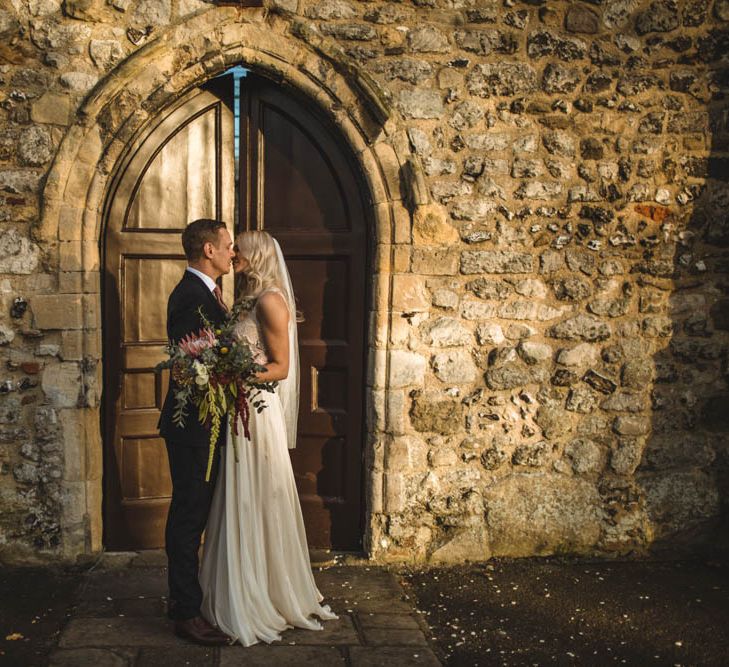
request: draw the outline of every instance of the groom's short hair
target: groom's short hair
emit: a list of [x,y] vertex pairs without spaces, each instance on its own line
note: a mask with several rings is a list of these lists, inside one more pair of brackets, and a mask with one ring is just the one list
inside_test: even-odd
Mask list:
[[226,227],[225,223],[219,220],[202,218],[189,223],[182,233],[182,243],[186,258],[190,262],[196,261],[202,257],[205,243],[209,242],[217,246],[219,230]]

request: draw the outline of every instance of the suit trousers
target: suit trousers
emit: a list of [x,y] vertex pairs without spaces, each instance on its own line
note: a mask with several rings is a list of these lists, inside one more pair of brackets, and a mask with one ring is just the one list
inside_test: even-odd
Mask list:
[[207,446],[191,446],[171,440],[165,440],[168,454],[172,483],[172,498],[167,519],[165,536],[168,561],[168,580],[169,588],[168,617],[174,620],[186,620],[200,615],[200,607],[202,603],[202,592],[198,578],[201,537],[206,525],[217,478],[220,458],[220,448],[216,446],[210,481],[205,481],[209,451]]

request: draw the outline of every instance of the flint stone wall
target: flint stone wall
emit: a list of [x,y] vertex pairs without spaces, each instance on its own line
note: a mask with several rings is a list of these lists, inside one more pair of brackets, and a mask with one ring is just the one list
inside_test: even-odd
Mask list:
[[[729,277],[729,108],[729,1],[593,0],[586,2],[415,0],[411,2],[272,0],[263,18],[305,47],[324,44],[348,63],[344,71],[365,73],[379,86],[422,169],[428,198],[411,207],[410,226],[393,240],[388,330],[371,342],[370,356],[387,355],[384,379],[369,377],[366,453],[367,550],[381,560],[451,561],[558,553],[611,555],[701,547],[726,515],[729,456]],[[98,244],[83,242],[60,211],[57,239],[39,233],[48,175],[63,139],[77,118],[82,101],[137,51],[195,15],[207,14],[213,34],[218,8],[196,0],[9,0],[0,8],[0,504],[0,547],[3,557],[73,558],[100,549],[99,347]],[[82,205],[82,155],[78,177],[67,184]],[[180,53],[212,46],[179,42]]]

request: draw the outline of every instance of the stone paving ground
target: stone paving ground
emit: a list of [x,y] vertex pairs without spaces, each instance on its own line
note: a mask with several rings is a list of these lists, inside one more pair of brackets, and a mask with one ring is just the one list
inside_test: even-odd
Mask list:
[[445,665],[449,667],[539,665],[729,666],[729,561],[726,557],[687,561],[601,561],[565,558],[500,559],[452,567],[382,568],[349,557],[333,567],[314,570],[319,586],[341,619],[320,632],[289,631],[281,644],[208,650],[175,638],[164,615],[165,572],[163,555],[153,552],[107,555],[93,568],[62,570],[50,568],[0,568],[0,664],[15,667],[100,667],[258,665],[293,667],[312,665],[378,666]]
[[184,665],[233,667],[238,665],[283,667],[348,665],[352,667],[371,667],[396,664],[400,667],[415,665],[432,667],[440,663],[426,641],[420,616],[405,598],[402,587],[394,574],[382,568],[367,566],[336,566],[315,570],[315,577],[325,600],[339,616],[339,620],[325,623],[325,629],[319,632],[296,630],[285,631],[281,643],[244,648],[240,646],[213,648],[200,647],[175,637],[165,616],[166,574],[161,554],[147,553],[124,562],[124,556],[108,559],[101,567],[88,574],[78,594],[78,600],[50,658],[50,667],[175,667]]

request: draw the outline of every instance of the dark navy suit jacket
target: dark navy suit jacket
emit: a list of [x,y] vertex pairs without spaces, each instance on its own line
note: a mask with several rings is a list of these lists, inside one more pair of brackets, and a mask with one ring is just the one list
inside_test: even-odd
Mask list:
[[[198,311],[199,307],[210,322],[217,326],[223,323],[226,314],[209,288],[199,277],[189,271],[185,271],[184,275],[169,297],[167,309],[167,333],[169,340],[175,343],[190,333],[198,333],[204,326]],[[209,447],[210,429],[199,422],[197,405],[189,404],[184,427],[177,426],[173,421],[175,382],[170,378],[170,384],[161,413],[158,425],[161,436],[167,440],[183,446]],[[221,426],[221,436],[219,444],[225,443],[225,420]]]

